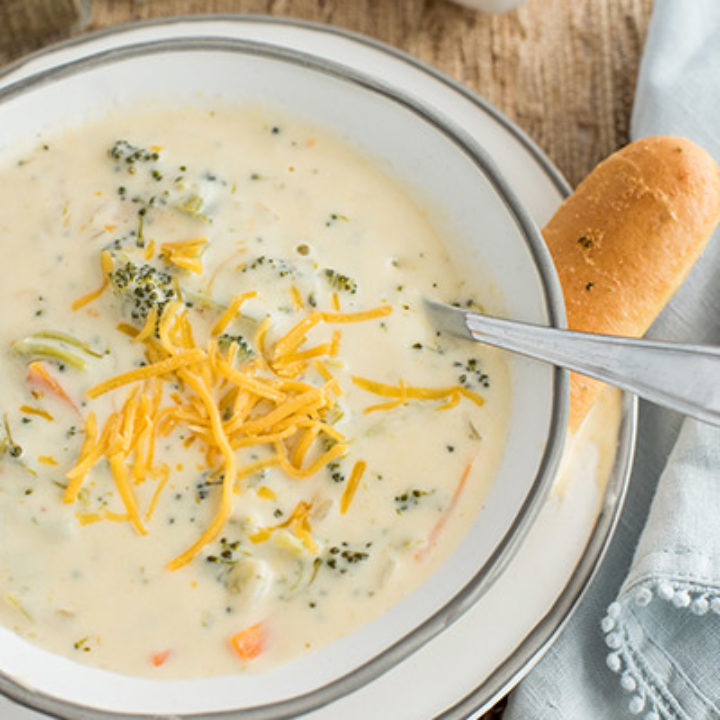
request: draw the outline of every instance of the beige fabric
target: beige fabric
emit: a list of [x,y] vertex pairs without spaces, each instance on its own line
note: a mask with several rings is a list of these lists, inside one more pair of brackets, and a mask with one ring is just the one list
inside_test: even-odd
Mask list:
[[[502,15],[485,15],[442,0],[92,0],[91,30],[135,19],[202,12],[244,12],[277,14],[329,23],[369,35],[398,47],[430,63],[475,90],[518,123],[543,148],[574,186],[602,159],[627,142],[630,113],[639,61],[653,0],[529,0],[515,11]],[[0,0],[0,64],[34,48],[60,28],[69,28],[79,22],[81,0]],[[499,717],[499,709],[485,718]]]

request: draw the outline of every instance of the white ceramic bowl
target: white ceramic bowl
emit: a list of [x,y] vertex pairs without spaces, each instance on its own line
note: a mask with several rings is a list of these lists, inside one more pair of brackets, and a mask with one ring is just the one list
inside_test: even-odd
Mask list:
[[[562,298],[552,264],[538,231],[479,146],[435,112],[381,84],[342,67],[281,48],[229,39],[203,38],[142,43],[104,52],[39,73],[0,90],[0,150],[48,129],[71,125],[151,97],[169,103],[205,102],[212,97],[226,103],[265,102],[331,128],[376,157],[388,172],[406,181],[420,203],[432,198],[428,212],[447,232],[447,247],[468,280],[493,281],[497,308],[511,317],[541,324],[564,324]],[[39,705],[61,717],[157,716],[196,717],[242,710],[242,718],[288,718],[327,703],[365,684],[434,637],[470,607],[501,573],[541,505],[562,449],[567,413],[567,376],[561,371],[519,358],[511,359],[513,398],[510,432],[500,470],[484,508],[460,546],[438,572],[386,614],[359,631],[315,653],[263,674],[185,681],[147,681],[89,668],[38,649],[6,630],[0,630],[0,668],[4,686],[30,687]]]

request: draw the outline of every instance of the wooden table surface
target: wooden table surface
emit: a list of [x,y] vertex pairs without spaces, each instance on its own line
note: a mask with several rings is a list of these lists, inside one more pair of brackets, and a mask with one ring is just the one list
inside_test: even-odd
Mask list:
[[[486,15],[454,5],[447,0],[93,0],[88,31],[127,21],[179,14],[244,12],[280,15],[327,23],[365,34],[402,49],[431,64],[479,93],[520,125],[539,144],[574,186],[601,160],[628,141],[629,123],[638,66],[653,0],[529,0],[518,9],[503,15]],[[0,0],[0,65],[63,35],[55,29],[52,38],[47,32],[63,6],[70,8],[80,0]],[[26,17],[29,6],[39,6],[34,18],[39,30],[32,32]],[[501,716],[501,707],[486,715],[484,720]]]

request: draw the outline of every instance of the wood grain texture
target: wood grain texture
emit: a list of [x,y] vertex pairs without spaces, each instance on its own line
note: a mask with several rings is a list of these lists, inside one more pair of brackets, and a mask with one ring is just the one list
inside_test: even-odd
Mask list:
[[[402,49],[431,64],[479,93],[520,125],[540,145],[574,186],[601,160],[628,141],[629,121],[639,60],[652,7],[652,0],[530,0],[513,12],[502,15],[486,15],[456,6],[447,0],[92,0],[91,30],[123,22],[171,15],[201,13],[257,13],[279,15],[331,24],[368,35]],[[0,0],[0,21],[4,7],[22,2],[25,10],[34,3],[43,8],[37,15],[37,33],[0,22],[0,64],[48,42],[46,7],[56,0]],[[482,719],[500,718],[501,705]]]
[[15,56],[36,48],[53,38],[60,37],[67,31],[85,24],[88,13],[89,0],[0,0],[0,65],[5,58]]

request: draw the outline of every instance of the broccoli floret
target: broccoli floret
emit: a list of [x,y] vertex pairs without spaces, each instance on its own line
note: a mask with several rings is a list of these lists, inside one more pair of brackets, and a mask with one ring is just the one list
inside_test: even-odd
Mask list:
[[111,284],[115,293],[125,301],[131,319],[137,324],[144,324],[152,307],[156,308],[157,316],[160,317],[167,304],[178,297],[173,282],[172,276],[148,264],[139,265],[129,260],[116,266],[108,275]]
[[325,467],[330,474],[332,480],[336,483],[343,483],[346,479],[346,475],[342,472],[340,463],[336,462],[331,462]]
[[153,162],[159,160],[159,154],[158,152],[135,146],[124,140],[117,140],[108,151],[108,155],[113,159],[120,161],[124,161],[128,166],[132,166],[137,162]]
[[293,276],[297,274],[296,268],[285,260],[262,255],[257,257],[242,268],[243,273],[256,270],[263,267],[274,270],[279,278],[284,278],[288,276]]
[[332,269],[325,269],[324,274],[331,287],[337,290],[354,294],[357,292],[357,282],[353,279]]
[[225,333],[218,336],[218,346],[221,351],[227,352],[232,343],[237,343],[238,347],[237,357],[240,362],[245,362],[254,356],[254,352],[253,350],[245,338],[241,335],[233,335]]
[[417,506],[420,502],[421,498],[429,494],[428,491],[417,489],[412,489],[394,497],[395,508],[397,513],[401,514],[412,508]]
[[372,545],[372,542],[368,542],[353,548],[348,542],[344,541],[338,546],[331,546],[323,559],[326,567],[341,574],[345,574],[350,571],[352,566],[362,562],[367,561],[370,556],[368,551]]

